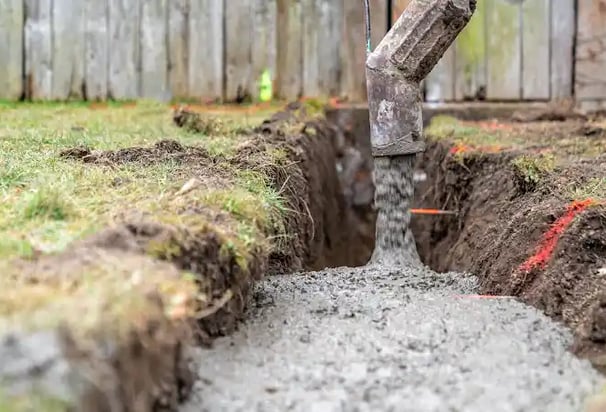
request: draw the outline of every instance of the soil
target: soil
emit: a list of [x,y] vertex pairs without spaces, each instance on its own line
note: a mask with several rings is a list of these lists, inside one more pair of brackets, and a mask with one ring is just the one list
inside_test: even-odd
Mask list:
[[205,149],[198,147],[185,147],[175,140],[165,139],[156,143],[151,147],[132,147],[111,151],[96,151],[87,147],[81,147],[71,148],[61,151],[59,156],[64,159],[80,160],[82,162],[101,165],[111,165],[131,163],[136,163],[143,166],[148,166],[158,163],[174,161],[180,164],[202,162],[206,167],[211,161],[211,157]]
[[[562,321],[573,329],[575,335],[574,352],[591,360],[595,367],[606,372],[606,278],[602,273],[606,264],[606,209],[600,200],[585,202],[584,193],[572,196],[570,188],[587,186],[592,180],[606,177],[606,158],[580,152],[575,144],[568,144],[572,137],[586,136],[587,124],[562,118],[559,123],[527,122],[520,124],[504,122],[492,123],[491,127],[522,128],[526,136],[531,136],[523,147],[489,150],[480,148],[464,149],[450,141],[429,137],[428,149],[418,160],[417,167],[427,173],[427,181],[419,185],[415,207],[453,210],[458,214],[449,216],[416,216],[412,225],[421,259],[435,270],[443,272],[453,270],[469,272],[479,276],[482,293],[514,296],[542,310],[550,317]],[[540,178],[539,182],[529,182],[511,162],[525,155],[535,156],[548,148],[555,149],[560,162],[557,167]],[[594,134],[590,143],[582,142],[584,152],[590,144],[599,147],[606,142],[606,137],[600,132]]]
[[[189,391],[192,381],[189,369],[181,367],[185,348],[194,343],[209,343],[214,337],[230,334],[242,318],[251,285],[269,273],[323,268],[327,266],[357,266],[366,263],[370,256],[373,234],[360,222],[365,212],[355,211],[345,198],[337,166],[340,161],[338,130],[321,118],[311,120],[301,105],[292,105],[253,130],[240,132],[242,142],[229,163],[243,169],[262,170],[271,177],[275,189],[282,192],[291,211],[286,218],[286,232],[293,235],[279,252],[266,256],[261,248],[254,250],[246,268],[241,267],[235,254],[222,248],[223,239],[211,228],[164,222],[135,210],[127,212],[114,226],[76,244],[64,253],[54,256],[43,256],[22,264],[24,271],[43,272],[49,276],[75,276],[86,271],[91,262],[102,265],[105,258],[136,262],[143,259],[152,265],[164,265],[190,271],[196,275],[201,294],[210,302],[195,325],[191,322],[176,325],[159,315],[142,327],[143,333],[133,330],[131,337],[103,360],[73,343],[58,351],[68,358],[76,373],[94,364],[95,370],[105,371],[103,390],[91,386],[78,399],[90,410],[107,410],[108,402],[130,411],[174,410],[178,401]],[[208,153],[199,148],[185,147],[174,141],[164,140],[149,148],[138,147],[106,152],[79,147],[61,152],[61,158],[85,162],[98,167],[112,167],[117,164],[134,163],[145,165],[168,161],[177,161],[194,176],[201,171],[216,175],[215,163]],[[211,224],[221,227],[230,216],[210,210],[187,209],[170,212],[177,216],[200,215]],[[287,151],[288,166],[272,164],[262,154],[272,147]],[[195,114],[183,121],[184,111],[178,111],[175,121],[178,125],[195,125]],[[171,247],[156,249],[157,244]],[[70,342],[68,330],[64,341]]]

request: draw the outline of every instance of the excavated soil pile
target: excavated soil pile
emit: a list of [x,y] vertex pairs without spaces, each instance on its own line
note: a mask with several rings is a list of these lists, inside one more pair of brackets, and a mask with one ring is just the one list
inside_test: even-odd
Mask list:
[[[2,336],[0,343],[0,373],[5,391],[38,396],[41,411],[51,405],[66,403],[72,410],[101,411],[113,410],[148,411],[172,410],[189,392],[192,382],[185,349],[196,342],[206,343],[214,337],[231,333],[242,316],[251,285],[269,272],[314,269],[332,266],[365,264],[371,252],[372,236],[362,221],[369,210],[354,210],[346,198],[338,170],[342,169],[344,142],[337,129],[322,118],[311,119],[303,106],[292,105],[253,130],[239,132],[241,140],[232,156],[220,162],[203,149],[183,146],[175,141],[164,140],[153,146],[102,152],[82,147],[65,151],[60,155],[66,161],[83,161],[94,167],[112,167],[117,164],[149,165],[171,161],[180,165],[181,174],[173,177],[187,182],[169,202],[150,210],[125,210],[113,226],[75,244],[63,253],[10,263],[5,277],[15,284],[15,300],[32,299],[31,307],[15,315],[5,308],[10,326],[27,317],[30,327]],[[241,240],[235,214],[209,206],[195,194],[199,189],[229,185],[235,170],[262,172],[285,201],[284,215],[253,239]],[[174,122],[195,131],[209,132],[209,125],[199,128],[201,119],[194,113],[177,111]]]
[[478,275],[483,293],[515,296],[570,326],[575,334],[574,352],[591,360],[596,368],[606,371],[606,204],[606,131],[603,120],[577,118],[562,117],[550,122],[516,118],[512,121],[465,122],[446,117],[435,118],[428,129],[428,150],[419,158],[417,167],[427,174],[427,180],[417,186],[415,207],[445,209],[458,213],[444,216],[415,216],[412,225],[421,259],[436,271],[466,271]]

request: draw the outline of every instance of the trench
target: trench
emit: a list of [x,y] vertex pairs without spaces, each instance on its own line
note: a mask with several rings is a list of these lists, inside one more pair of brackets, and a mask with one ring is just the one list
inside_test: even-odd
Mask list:
[[[506,243],[497,244],[479,236],[473,220],[493,206],[494,192],[479,189],[492,180],[497,193],[515,189],[505,157],[471,161],[451,170],[447,145],[430,144],[426,153],[418,157],[415,207],[460,207],[464,216],[414,216],[411,225],[423,265],[413,262],[358,264],[309,271],[285,272],[262,280],[253,289],[245,320],[232,335],[217,339],[211,348],[198,351],[193,362],[199,376],[190,399],[182,406],[181,412],[211,411],[384,411],[401,410],[403,404],[417,411],[463,410],[467,411],[556,410],[603,410],[603,399],[592,396],[604,386],[604,379],[581,354],[599,368],[599,359],[582,350],[601,350],[574,328],[571,320],[559,317],[522,294],[530,289],[508,291],[510,261],[487,256],[487,252],[514,248]],[[338,138],[349,142],[336,164],[345,201],[353,209],[364,210],[366,238],[374,229],[372,162],[368,140],[368,113],[362,108],[330,110],[326,114]],[[581,329],[594,321],[586,308],[574,313]],[[358,237],[341,246],[353,258]],[[600,300],[585,287],[583,299],[594,304]],[[589,215],[574,224],[594,223],[596,216]],[[446,185],[428,193],[428,189],[445,182],[444,173],[450,173]],[[565,299],[557,307],[564,312],[572,310]],[[516,242],[529,234],[524,230],[511,238]],[[487,217],[503,227],[497,213]],[[544,300],[555,296],[545,292],[537,294]],[[491,233],[501,233],[484,220]],[[545,227],[544,219],[530,231]],[[494,272],[501,264],[505,272]],[[555,290],[545,281],[546,290]],[[523,256],[520,249],[511,252]]]
[[[276,114],[253,131],[241,135],[243,142],[227,166],[265,170],[274,188],[284,193],[291,212],[286,219],[287,240],[278,251],[252,250],[247,271],[240,268],[235,252],[221,247],[225,239],[206,224],[208,219],[218,227],[229,227],[226,215],[191,206],[196,194],[178,208],[170,207],[170,217],[127,215],[126,220],[74,245],[66,252],[25,263],[18,270],[52,277],[65,276],[63,267],[70,267],[73,278],[93,266],[115,271],[117,263],[127,272],[142,267],[162,280],[184,269],[193,272],[209,297],[208,317],[175,321],[164,316],[160,299],[154,298],[150,318],[121,341],[99,329],[98,338],[84,346],[51,329],[48,333],[15,335],[0,344],[0,358],[13,360],[0,365],[0,377],[9,373],[17,386],[35,384],[57,391],[65,389],[55,370],[61,367],[65,376],[78,378],[90,370],[100,371],[90,383],[107,382],[106,386],[69,387],[74,410],[175,410],[183,400],[182,411],[318,410],[341,411],[397,410],[405,403],[420,411],[463,410],[575,410],[605,382],[588,363],[573,356],[570,346],[599,366],[601,351],[600,311],[594,317],[588,306],[571,307],[571,297],[538,293],[539,304],[523,294],[536,289],[507,290],[507,260],[499,273],[490,271],[498,262],[481,247],[470,241],[478,237],[471,220],[448,217],[413,219],[412,226],[420,256],[428,267],[412,264],[366,265],[374,246],[375,216],[373,205],[372,161],[368,144],[368,114],[364,109],[328,111],[327,120],[297,121],[299,106]],[[449,183],[429,196],[417,196],[414,206],[454,206],[442,199],[454,190],[458,204],[473,219],[475,210],[485,214],[493,192],[476,191],[494,172],[499,160],[463,164],[462,169],[449,169],[446,146],[432,144],[416,166],[427,176],[417,183],[417,195],[441,181]],[[169,158],[180,161],[198,178],[211,178],[222,170],[209,153],[171,141],[161,141],[150,147],[101,152],[72,149],[60,154],[64,159],[89,163],[91,167],[106,167],[117,162],[159,162]],[[600,257],[601,217],[589,214],[574,224],[593,227],[594,237],[568,242],[582,248],[588,243]],[[268,163],[264,154],[277,147],[287,151],[288,169]],[[53,367],[40,370],[34,348],[48,346]],[[493,187],[513,189],[507,167],[497,175]],[[575,297],[577,302],[600,302],[585,284]],[[572,327],[575,320],[580,330],[590,328],[587,336],[552,322],[544,313]],[[103,359],[93,356],[109,341],[116,350]],[[475,300],[474,295],[489,292],[504,295],[504,299]],[[545,313],[510,298],[513,294]],[[465,170],[479,171],[471,178]],[[510,247],[504,243],[490,250]]]
[[[586,210],[582,199],[570,202],[555,193],[553,188],[535,191],[521,184],[511,161],[529,152],[507,151],[495,153],[474,153],[457,158],[453,154],[453,142],[429,136],[427,150],[418,156],[415,167],[415,197],[412,208],[444,210],[454,213],[445,215],[413,215],[411,226],[421,262],[440,274],[453,271],[470,273],[478,277],[480,294],[488,295],[511,296],[538,309],[554,320],[569,327],[575,336],[569,350],[588,360],[601,372],[606,372],[606,283],[600,271],[606,264],[606,223],[602,207]],[[424,108],[424,127],[428,126],[434,116],[447,115],[466,121],[509,121],[521,111],[531,113],[542,108],[538,105],[491,104],[475,105],[463,104]],[[371,163],[367,111],[363,106],[328,110],[328,118],[352,135],[354,141]],[[603,176],[605,164],[599,159],[574,162],[548,177],[562,185],[576,178],[587,182],[593,176]],[[522,273],[522,269],[549,248],[550,259]],[[546,250],[545,237],[558,231],[558,237]],[[562,231],[555,230],[560,223]],[[565,131],[562,138],[568,139]]]

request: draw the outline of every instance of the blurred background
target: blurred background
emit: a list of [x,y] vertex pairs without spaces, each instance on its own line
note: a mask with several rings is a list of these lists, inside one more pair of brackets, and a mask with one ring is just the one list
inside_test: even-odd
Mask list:
[[[364,102],[366,97],[364,65],[365,53],[363,3],[359,0],[0,0],[0,100],[62,100],[151,99],[164,101],[221,102],[245,102],[258,100],[262,89],[269,87],[274,98],[291,100],[298,98],[337,98],[351,102]],[[475,17],[424,83],[425,99],[430,102],[445,102],[479,100],[500,101],[546,101],[573,97],[587,109],[606,108],[606,0],[479,0]],[[372,0],[373,46],[377,45],[381,38],[406,7],[409,0]]]

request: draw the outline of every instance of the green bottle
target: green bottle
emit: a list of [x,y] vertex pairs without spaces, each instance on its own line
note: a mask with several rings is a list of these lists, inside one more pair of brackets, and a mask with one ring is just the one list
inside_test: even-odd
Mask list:
[[267,102],[271,101],[273,96],[272,85],[272,81],[270,72],[266,69],[262,74],[260,79],[259,86],[259,98],[261,102]]

